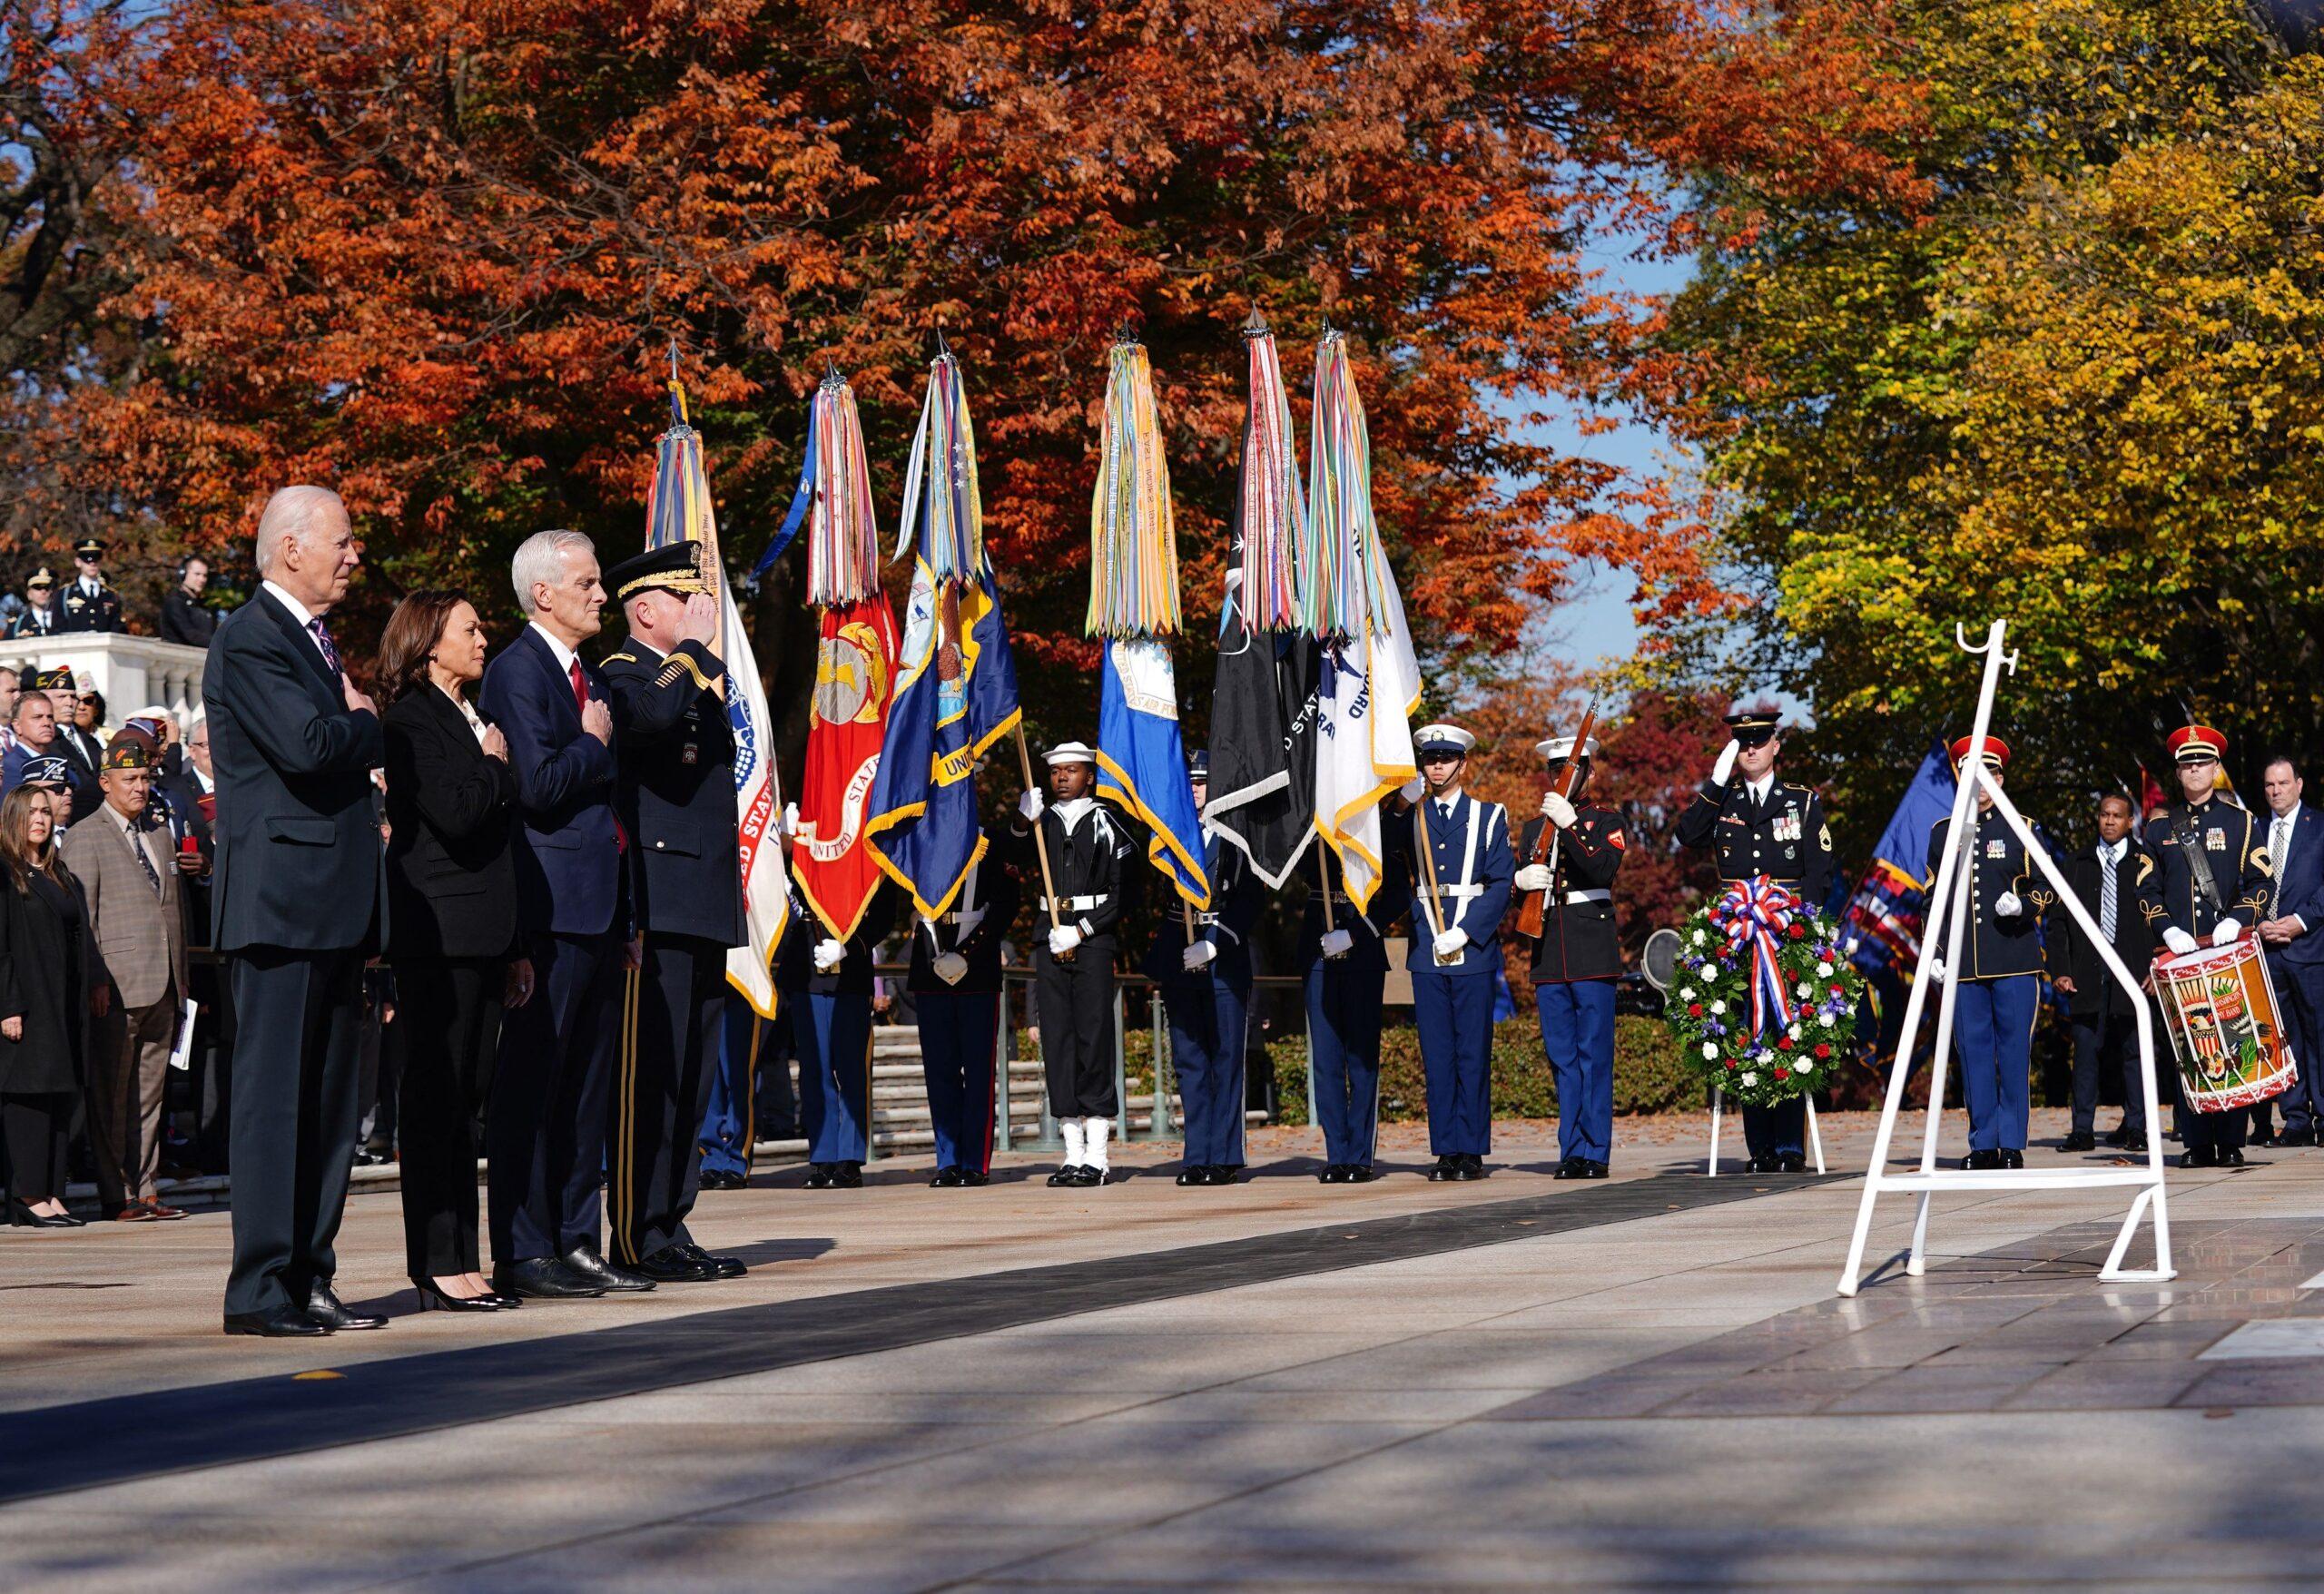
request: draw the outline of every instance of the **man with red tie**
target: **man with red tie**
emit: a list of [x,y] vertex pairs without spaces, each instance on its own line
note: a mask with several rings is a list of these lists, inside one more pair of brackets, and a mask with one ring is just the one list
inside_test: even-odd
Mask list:
[[535,999],[508,1013],[501,1035],[488,1112],[489,1215],[497,1291],[534,1298],[585,1297],[653,1289],[652,1281],[606,1264],[600,1242],[600,1197],[621,986],[629,958],[621,831],[615,812],[614,723],[604,684],[576,650],[599,630],[606,594],[592,542],[579,532],[550,529],[529,537],[512,559],[512,585],[530,621],[487,667],[478,707],[506,735],[522,818],[515,841],[520,933],[537,974]]

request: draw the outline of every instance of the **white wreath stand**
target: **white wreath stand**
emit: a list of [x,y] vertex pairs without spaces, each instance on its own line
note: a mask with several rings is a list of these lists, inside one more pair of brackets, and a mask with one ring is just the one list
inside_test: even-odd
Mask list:
[[[1843,1297],[1857,1294],[1876,1202],[1884,1191],[1916,1191],[1920,1198],[1905,1271],[1912,1276],[1924,1274],[1931,1203],[1937,1190],[2055,1189],[2114,1186],[2136,1190],[2122,1225],[2098,1278],[2104,1283],[2162,1282],[2175,1277],[2170,1250],[2162,1131],[2147,996],[1998,783],[1993,781],[1982,760],[2002,667],[2015,668],[2016,658],[2002,652],[2004,623],[1995,620],[1983,645],[1971,645],[1956,625],[1956,642],[1964,652],[1984,654],[1984,673],[1968,753],[1954,802],[1949,839],[1928,903],[1925,934],[1912,985],[1847,1259],[1837,1287]],[[1968,934],[1970,817],[1979,788],[1991,795],[1994,811],[2015,835],[2133,1005],[2140,1051],[2140,1080],[2150,1132],[2143,1166],[1974,1170],[1939,1168],[1936,1153],[1965,938]],[[1929,967],[1942,924],[1944,975],[1922,1153],[1917,1171],[1893,1173],[1887,1164],[1929,986]],[[2151,1270],[2124,1269],[2122,1260],[2142,1217],[2152,1212],[2156,1265]]]
[[[1714,1086],[1711,1107],[1710,1140],[1705,1173],[1707,1176],[1718,1177],[1723,1113],[1723,1091]],[[1806,1101],[1806,1120],[1815,1173],[1821,1176],[1827,1171],[1816,1111],[1811,1095]]]

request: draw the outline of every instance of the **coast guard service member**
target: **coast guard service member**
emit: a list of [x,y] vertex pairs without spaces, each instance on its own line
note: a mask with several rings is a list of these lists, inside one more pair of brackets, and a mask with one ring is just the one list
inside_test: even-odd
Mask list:
[[1541,816],[1528,822],[1517,850],[1518,858],[1534,859],[1545,824],[1558,831],[1550,858],[1518,869],[1513,881],[1518,891],[1544,891],[1542,935],[1534,944],[1531,969],[1543,1047],[1555,1076],[1561,1159],[1554,1177],[1606,1178],[1610,1150],[1616,982],[1621,971],[1611,888],[1627,844],[1620,813],[1583,801],[1600,743],[1592,737],[1578,751],[1570,736],[1538,743],[1554,785],[1577,757],[1581,765],[1571,801],[1553,789],[1543,793]]
[[[2038,929],[2042,916],[2057,900],[2016,833],[1990,818],[1994,800],[1981,785],[1971,823],[1968,932],[1963,964],[1957,970],[1954,1042],[1970,1121],[1970,1152],[1964,1166],[1972,1169],[2022,1168],[2028,1133],[2032,1036],[2039,1010],[2043,953]],[[1949,812],[1932,826],[1924,890],[1931,889],[1952,834]],[[1982,759],[1997,781],[2011,757],[2007,744],[1988,734]],[[1958,777],[1970,756],[1971,737],[1953,742],[1949,753]]]
[[[1732,882],[1764,875],[1795,891],[1811,908],[1819,907],[1830,890],[1833,864],[1830,832],[1818,794],[1809,787],[1778,781],[1776,767],[1782,747],[1779,713],[1764,706],[1726,715],[1732,737],[1675,830],[1679,844],[1712,850],[1721,881]],[[1743,1114],[1750,1172],[1805,1172],[1805,1097],[1768,1107],[1745,1107]]]
[[[1161,915],[1143,969],[1161,990],[1169,1026],[1172,1067],[1184,1106],[1185,1152],[1177,1186],[1231,1186],[1245,1165],[1245,1046],[1252,977],[1248,937],[1263,903],[1261,885],[1244,853],[1204,823],[1205,868],[1211,884],[1212,910],[1192,914],[1194,934],[1189,938],[1185,910]],[[1207,804],[1207,753],[1197,751],[1189,757],[1189,782],[1197,812]]]
[[1506,812],[1498,804],[1480,802],[1462,790],[1466,757],[1476,738],[1458,725],[1432,723],[1413,737],[1424,789],[1410,817],[1387,827],[1410,859],[1413,935],[1408,961],[1426,1081],[1431,1148],[1439,1159],[1427,1176],[1433,1181],[1481,1179],[1491,1140],[1491,1053],[1497,972],[1502,961],[1497,932],[1509,903],[1514,870]]

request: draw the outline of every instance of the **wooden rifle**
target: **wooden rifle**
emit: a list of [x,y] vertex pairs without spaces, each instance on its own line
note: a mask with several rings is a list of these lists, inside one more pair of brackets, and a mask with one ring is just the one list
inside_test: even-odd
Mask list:
[[[1587,704],[1562,772],[1550,783],[1550,790],[1570,800],[1578,782],[1596,719],[1594,696]],[[1537,940],[1543,935],[1547,890],[1525,892],[1518,919],[1518,933]],[[1550,863],[1554,874],[1557,842],[1560,836],[1559,829],[1545,817],[1528,864]]]

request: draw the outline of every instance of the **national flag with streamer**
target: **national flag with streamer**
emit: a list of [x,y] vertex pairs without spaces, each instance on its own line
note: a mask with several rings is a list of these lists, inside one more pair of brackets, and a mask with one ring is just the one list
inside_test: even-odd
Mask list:
[[1181,627],[1177,554],[1167,473],[1147,354],[1143,345],[1125,337],[1111,349],[1092,513],[1091,592],[1087,631],[1105,640],[1098,746],[1098,795],[1124,808],[1148,830],[1147,859],[1191,908],[1208,909],[1210,893],[1200,822],[1192,796],[1179,726],[1174,667],[1167,639]]
[[799,491],[809,497],[808,598],[820,613],[817,664],[792,864],[802,897],[832,939],[846,940],[860,925],[881,879],[878,861],[861,844],[882,748],[898,647],[893,616],[878,580],[878,537],[866,456],[852,388],[835,371],[820,385],[811,408],[809,460]]
[[865,826],[865,847],[881,870],[911,895],[916,911],[931,918],[948,910],[969,872],[986,850],[974,780],[978,762],[992,744],[1016,729],[1020,714],[1011,649],[983,536],[973,433],[959,365],[948,350],[934,359],[908,467],[899,546],[911,539],[916,556],[896,681]]
[[1868,976],[1899,976],[1918,959],[1925,902],[1923,884],[1929,839],[1935,822],[1950,814],[1956,781],[1942,745],[1930,747],[1875,848],[1873,861],[1844,910],[1839,944],[1844,953]]
[[1344,334],[1327,329],[1316,350],[1307,526],[1299,555],[1303,628],[1324,643],[1317,679],[1315,819],[1316,832],[1338,857],[1349,897],[1367,908],[1382,876],[1385,849],[1380,801],[1417,775],[1409,720],[1420,702],[1418,664],[1398,585],[1381,541],[1369,491],[1368,438],[1364,408],[1348,363]]
[[754,655],[721,558],[713,502],[703,458],[700,435],[690,424],[683,389],[675,376],[674,351],[670,393],[673,426],[658,438],[656,468],[647,504],[646,548],[690,539],[703,544],[702,569],[720,605],[722,624],[713,649],[727,667],[723,688],[735,749],[734,765],[746,941],[727,953],[728,980],[764,1018],[777,1013],[771,962],[790,918],[788,880],[775,829],[782,801],[773,760],[772,719]]
[[1300,862],[1314,834],[1317,644],[1300,627],[1295,559],[1305,519],[1289,407],[1273,335],[1256,315],[1246,330],[1249,396],[1213,700],[1209,749],[1209,798],[1202,817],[1216,833],[1246,855],[1254,873],[1271,889],[1279,888]]

